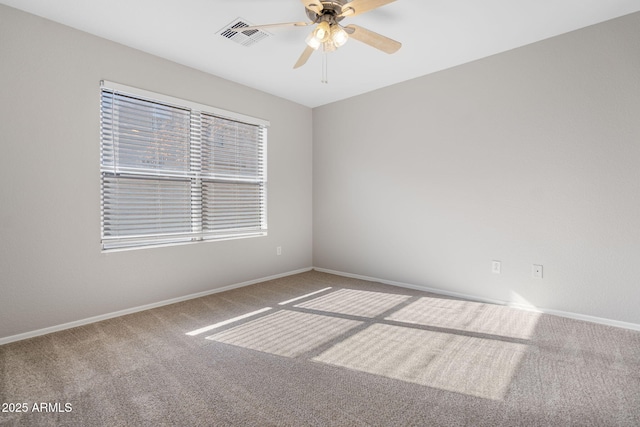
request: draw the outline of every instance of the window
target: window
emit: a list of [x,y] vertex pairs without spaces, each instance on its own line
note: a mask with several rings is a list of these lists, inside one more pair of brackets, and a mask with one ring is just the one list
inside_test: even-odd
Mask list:
[[250,117],[109,82],[101,82],[101,218],[103,250],[153,246],[266,235],[266,161],[267,121]]

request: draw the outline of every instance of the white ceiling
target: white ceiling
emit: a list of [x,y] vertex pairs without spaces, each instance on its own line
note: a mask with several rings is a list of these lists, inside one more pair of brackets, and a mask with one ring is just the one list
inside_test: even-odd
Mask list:
[[354,40],[328,56],[328,84],[321,83],[322,54],[316,52],[305,66],[295,71],[292,67],[305,47],[304,41],[311,27],[278,28],[270,30],[271,36],[250,47],[245,47],[216,34],[221,29],[239,16],[253,25],[308,20],[300,0],[0,0],[5,4],[99,36],[311,107],[318,106],[478,59],[640,10],[640,0],[400,0],[375,10],[342,21],[343,25],[354,23],[402,42],[403,46],[396,54],[388,55]]

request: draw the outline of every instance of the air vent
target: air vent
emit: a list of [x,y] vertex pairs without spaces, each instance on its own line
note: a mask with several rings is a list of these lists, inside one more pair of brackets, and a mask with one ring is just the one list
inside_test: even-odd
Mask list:
[[247,47],[251,46],[262,40],[266,39],[270,34],[262,30],[257,29],[249,30],[243,32],[238,30],[244,27],[253,26],[242,18],[238,18],[221,29],[218,34],[228,39]]

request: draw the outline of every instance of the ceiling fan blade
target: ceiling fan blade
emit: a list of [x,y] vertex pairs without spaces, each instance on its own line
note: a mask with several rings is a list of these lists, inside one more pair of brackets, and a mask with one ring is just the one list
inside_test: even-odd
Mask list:
[[349,35],[352,38],[389,54],[394,53],[399,50],[402,45],[401,43],[359,26],[351,24],[343,28]]
[[312,25],[312,22],[306,23],[308,22],[292,22],[288,23],[281,23],[267,24],[251,26],[234,28],[230,28],[231,31],[236,32],[242,32],[246,31],[262,29],[279,27],[294,26],[305,26]]
[[377,8],[396,1],[397,0],[352,0],[352,1],[344,5],[342,12],[340,16],[354,16]]
[[307,46],[301,55],[296,63],[293,68],[296,69],[304,65],[310,57],[314,51],[313,47]]
[[323,8],[323,7],[320,0],[301,0],[301,1],[304,5],[306,9],[310,10],[318,14],[320,14]]

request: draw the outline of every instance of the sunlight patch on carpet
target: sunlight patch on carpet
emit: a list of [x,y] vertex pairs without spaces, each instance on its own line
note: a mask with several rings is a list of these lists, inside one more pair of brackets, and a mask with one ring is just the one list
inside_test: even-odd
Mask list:
[[223,321],[194,330],[185,334],[191,336],[195,336],[221,327],[229,324],[237,322],[241,320],[261,314],[272,309],[271,307],[265,307],[265,308],[258,310]]
[[297,305],[295,307],[304,308],[327,312],[371,318],[381,314],[391,309],[410,298],[410,296],[378,292],[364,291],[349,289],[341,289],[331,293]]
[[520,339],[531,339],[541,313],[521,310],[504,306],[465,301],[424,297],[389,315],[386,319],[400,322],[453,329],[470,332],[475,332]]
[[326,287],[326,288],[315,291],[301,296],[295,297],[293,298],[279,303],[279,305],[286,305],[299,300],[304,299],[309,297],[332,289],[331,287]]
[[281,311],[276,313],[257,319],[208,337],[206,339],[272,354],[289,357],[295,357],[312,350],[329,341],[362,324],[364,322],[333,317],[289,311]]
[[313,359],[315,361],[435,388],[493,400],[503,399],[522,357],[527,349],[527,345],[422,330],[382,324],[375,324],[344,340]]

